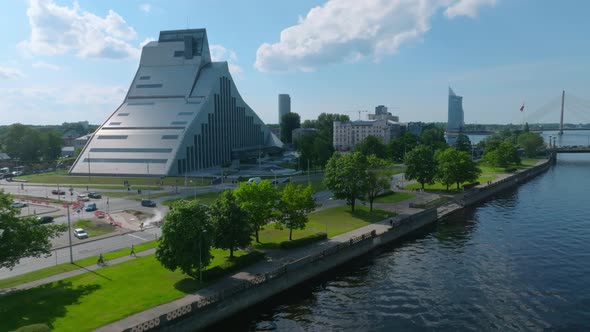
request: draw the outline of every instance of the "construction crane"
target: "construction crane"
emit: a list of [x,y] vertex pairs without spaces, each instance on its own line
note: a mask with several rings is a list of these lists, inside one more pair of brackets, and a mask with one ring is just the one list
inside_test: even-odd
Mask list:
[[349,113],[358,112],[359,118],[358,120],[361,120],[361,113],[366,113],[369,111],[365,110],[360,110],[356,111],[349,111],[345,113]]

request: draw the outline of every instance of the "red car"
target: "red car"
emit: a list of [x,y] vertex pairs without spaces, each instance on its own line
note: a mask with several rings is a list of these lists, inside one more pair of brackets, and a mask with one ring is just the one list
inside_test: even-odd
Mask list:
[[55,189],[53,191],[52,189],[52,194],[57,195],[65,195],[65,191],[60,189],[61,190]]

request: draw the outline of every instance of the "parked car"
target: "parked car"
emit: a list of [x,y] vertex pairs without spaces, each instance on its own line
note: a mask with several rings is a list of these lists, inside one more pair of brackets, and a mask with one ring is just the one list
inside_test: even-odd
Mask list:
[[57,195],[65,195],[65,191],[60,189],[58,190],[59,189],[54,189],[53,191],[52,189],[52,194]]
[[141,202],[141,206],[150,207],[155,207],[156,205],[157,204],[153,201],[149,199],[143,199]]
[[288,183],[292,180],[289,178],[285,178],[281,180],[280,179],[281,183]]
[[102,198],[102,195],[98,193],[94,192],[89,192],[87,195],[89,198],[98,199]]
[[75,228],[73,232],[75,237],[79,238],[80,239],[88,238],[88,234],[85,230],[80,228]]
[[86,202],[90,201],[90,199],[87,195],[83,194],[77,196],[77,200],[80,201]]
[[90,203],[86,206],[85,211],[88,212],[96,211],[97,209],[96,203]]
[[54,217],[50,216],[39,216],[37,219],[40,224],[50,223],[54,221]]
[[15,202],[10,205],[11,208],[23,208],[28,206],[28,204],[27,203],[19,202]]

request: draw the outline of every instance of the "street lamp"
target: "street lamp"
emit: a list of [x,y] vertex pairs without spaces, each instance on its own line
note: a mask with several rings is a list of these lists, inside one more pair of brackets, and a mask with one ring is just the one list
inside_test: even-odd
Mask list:
[[70,212],[70,208],[69,204],[65,203],[67,204],[67,211],[68,229],[69,243],[70,259],[70,263],[73,264],[73,253],[72,248],[71,229]]
[[552,138],[551,134],[549,137],[549,148],[553,147],[552,146],[551,142]]
[[276,189],[277,183],[277,175],[275,171],[276,170],[271,169],[270,171],[274,174],[274,183]]
[[199,235],[199,280],[202,284],[203,280],[202,271],[202,258],[201,251],[202,253],[201,246],[201,242],[202,244],[201,237],[201,236],[207,232],[206,230],[202,230],[200,234]]

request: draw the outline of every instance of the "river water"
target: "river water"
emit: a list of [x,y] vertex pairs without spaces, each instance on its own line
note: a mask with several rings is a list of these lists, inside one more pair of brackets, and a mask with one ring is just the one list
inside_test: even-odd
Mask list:
[[[555,167],[515,189],[505,192],[491,200],[457,214],[396,244],[362,257],[261,304],[211,329],[238,331],[378,331],[435,330],[439,331],[524,330],[590,330],[590,181],[590,154],[560,155]],[[559,145],[586,145],[587,131],[563,136]]]

